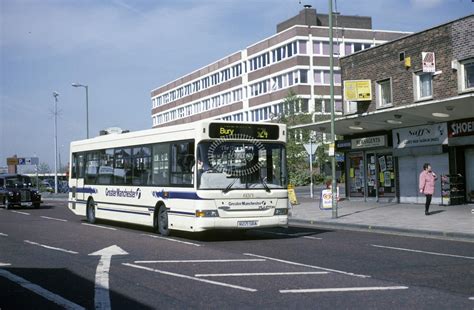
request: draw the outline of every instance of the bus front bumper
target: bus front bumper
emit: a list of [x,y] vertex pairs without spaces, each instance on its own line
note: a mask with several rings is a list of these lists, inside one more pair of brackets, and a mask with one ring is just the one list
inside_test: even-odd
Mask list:
[[198,232],[213,229],[232,229],[241,230],[258,228],[271,227],[277,227],[286,226],[288,223],[288,215],[280,215],[282,216],[262,217],[236,218],[223,218],[219,217],[199,218],[195,218],[195,224],[193,228],[194,232]]

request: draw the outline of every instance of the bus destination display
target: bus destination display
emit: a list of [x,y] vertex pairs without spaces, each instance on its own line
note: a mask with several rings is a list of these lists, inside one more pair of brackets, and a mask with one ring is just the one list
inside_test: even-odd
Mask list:
[[229,136],[243,135],[250,138],[266,140],[275,140],[279,138],[279,127],[275,125],[259,124],[240,124],[218,123],[211,123],[209,126],[209,136],[212,138],[221,138]]

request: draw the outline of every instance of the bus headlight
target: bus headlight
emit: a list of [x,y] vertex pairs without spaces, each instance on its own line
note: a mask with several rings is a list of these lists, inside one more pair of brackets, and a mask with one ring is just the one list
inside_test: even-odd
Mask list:
[[195,213],[196,217],[219,217],[218,211],[216,210],[197,210]]
[[287,215],[288,213],[288,208],[276,208],[274,214],[275,215]]

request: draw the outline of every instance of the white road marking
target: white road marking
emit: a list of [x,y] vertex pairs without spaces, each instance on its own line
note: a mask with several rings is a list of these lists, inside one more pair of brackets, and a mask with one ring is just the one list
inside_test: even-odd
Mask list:
[[18,211],[11,211],[11,212],[24,215],[30,215],[30,213]]
[[0,267],[8,266],[12,265],[9,263],[0,263]]
[[474,257],[465,256],[459,255],[449,254],[433,252],[417,250],[411,249],[394,247],[378,245],[371,244],[371,246],[381,248],[391,249],[396,250],[412,252],[419,253],[428,254],[432,255],[443,256],[468,259],[474,260]]
[[95,309],[111,309],[110,297],[109,290],[109,273],[112,256],[117,255],[125,255],[129,254],[118,246],[115,245],[108,247],[90,254],[90,256],[101,256],[96,270],[95,281]]
[[469,297],[468,299],[470,300],[474,300],[474,297]]
[[0,236],[8,237],[8,234],[2,233],[0,233]]
[[118,229],[114,228],[108,227],[92,224],[86,223],[82,223],[82,225],[95,227],[98,228],[106,229],[110,230],[114,230],[114,231]]
[[359,277],[364,278],[370,278],[370,276],[366,275],[361,275],[334,269],[326,268],[318,266],[304,264],[285,260],[269,257],[254,254],[248,253],[243,253],[243,256],[244,255],[263,258],[264,259],[276,261],[292,265],[301,266],[310,268],[323,270],[331,272],[343,274],[351,276]]
[[318,240],[322,240],[322,238],[309,236],[304,236],[301,238],[309,239]]
[[204,260],[161,260],[141,261],[136,261],[133,263],[139,264],[139,263],[143,264],[160,263],[214,263],[235,262],[260,262],[267,261],[264,259],[222,259],[208,260],[202,259]]
[[63,252],[73,254],[79,254],[78,252],[64,249],[50,246],[41,244],[39,243],[33,242],[28,240],[24,240],[24,242],[32,245],[36,245],[41,247],[49,249]]
[[142,234],[143,236],[147,236],[153,238],[165,240],[180,243],[195,246],[200,247],[201,245],[199,244],[183,241],[170,238],[147,234]]
[[33,292],[45,298],[66,309],[79,310],[83,310],[85,308],[49,291],[18,276],[5,270],[0,269],[0,275]]
[[149,271],[167,275],[182,278],[210,284],[237,289],[246,291],[251,292],[256,292],[257,290],[256,289],[240,286],[214,281],[202,279],[190,276],[159,270],[137,265],[127,263],[123,263],[123,265],[139,269],[141,269]]
[[408,289],[408,287],[404,286],[393,286],[389,287],[358,287],[336,288],[330,288],[308,289],[297,289],[281,290],[278,292],[283,293],[314,293],[337,292],[344,292],[367,291],[390,290],[397,290]]
[[279,272],[257,273],[238,273],[216,274],[195,274],[195,277],[232,277],[251,276],[277,276],[298,275],[313,275],[317,274],[320,275],[324,274],[328,274],[328,272],[323,271],[321,272]]
[[63,219],[56,218],[45,216],[40,216],[41,218],[53,220],[65,222],[67,222],[67,220]]

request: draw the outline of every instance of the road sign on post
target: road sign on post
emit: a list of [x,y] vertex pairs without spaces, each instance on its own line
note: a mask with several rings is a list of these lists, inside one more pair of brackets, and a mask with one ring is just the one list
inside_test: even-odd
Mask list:
[[313,143],[311,139],[310,142],[311,143],[304,144],[304,147],[308,154],[309,154],[310,168],[310,197],[312,198],[314,197],[313,190],[313,168],[312,164],[313,160],[313,156],[317,149],[320,143]]
[[18,163],[16,164],[21,165],[38,165],[39,163],[39,158],[37,157],[29,157],[27,158],[17,158]]

